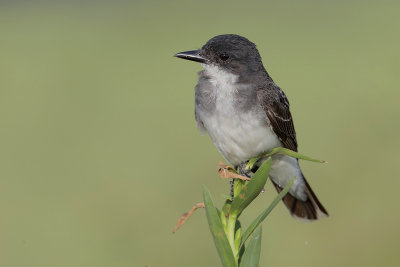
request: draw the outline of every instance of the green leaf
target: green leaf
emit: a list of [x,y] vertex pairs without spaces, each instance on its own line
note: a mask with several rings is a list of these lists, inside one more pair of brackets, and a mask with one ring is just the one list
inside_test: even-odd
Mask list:
[[260,225],[253,233],[244,253],[240,263],[240,267],[258,267],[259,265],[260,253],[261,249],[261,245],[262,229]]
[[269,214],[282,199],[288,192],[295,179],[296,178],[292,178],[289,182],[273,201],[268,208],[261,213],[250,225],[247,229],[242,236],[242,246],[252,233],[261,223]]
[[237,218],[241,213],[259,194],[262,190],[268,178],[269,173],[271,166],[271,158],[269,157],[261,166],[257,171],[249,182],[245,185],[243,185],[242,189],[238,195],[234,199],[231,206],[231,213]]
[[309,157],[288,149],[282,147],[278,147],[273,149],[268,153],[260,157],[265,158],[271,156],[275,154],[283,154],[287,155],[291,157],[305,160],[315,162],[323,163],[327,163],[326,161],[315,159]]
[[213,237],[214,241],[216,247],[223,265],[223,266],[228,267],[236,267],[237,265],[234,257],[229,243],[224,231],[220,218],[211,198],[211,196],[207,188],[203,185],[203,194],[206,212],[210,230]]

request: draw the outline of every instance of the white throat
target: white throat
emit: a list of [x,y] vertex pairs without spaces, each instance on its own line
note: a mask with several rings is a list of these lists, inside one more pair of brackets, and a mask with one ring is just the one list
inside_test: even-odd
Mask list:
[[219,94],[232,94],[235,90],[235,84],[237,83],[238,77],[238,76],[229,72],[218,66],[210,64],[202,64],[203,67],[207,76],[210,77],[210,81],[213,85],[215,87],[219,89]]

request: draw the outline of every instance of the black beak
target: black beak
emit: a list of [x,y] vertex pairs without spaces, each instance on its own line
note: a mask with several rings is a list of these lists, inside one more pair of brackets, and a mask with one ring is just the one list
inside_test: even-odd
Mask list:
[[176,57],[184,59],[193,61],[202,63],[206,63],[207,61],[208,60],[204,57],[200,55],[201,50],[193,50],[191,51],[181,52],[174,55]]

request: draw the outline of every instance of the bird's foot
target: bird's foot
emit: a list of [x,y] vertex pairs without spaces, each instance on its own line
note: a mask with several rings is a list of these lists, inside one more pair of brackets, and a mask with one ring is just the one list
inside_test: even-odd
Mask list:
[[248,162],[246,162],[248,161],[240,163],[237,167],[237,170],[240,175],[245,176],[249,178],[252,178],[254,174],[255,173],[253,173],[251,168],[248,168]]
[[[236,168],[239,175],[245,176],[249,178],[252,178],[255,173],[258,169],[257,164],[256,166],[257,161],[261,158],[253,158],[248,161],[240,163]],[[265,188],[263,188],[261,192],[262,193],[264,193],[265,192]]]

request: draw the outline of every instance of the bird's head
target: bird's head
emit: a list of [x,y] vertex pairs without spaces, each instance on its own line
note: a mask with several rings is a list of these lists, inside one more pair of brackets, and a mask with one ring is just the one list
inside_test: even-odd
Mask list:
[[264,69],[262,63],[260,55],[256,47],[256,45],[247,39],[241,36],[232,34],[225,34],[216,36],[209,40],[201,49],[177,53],[176,57],[202,63],[205,68],[209,65],[220,68],[231,73],[238,75],[247,75],[252,72],[256,72]]

